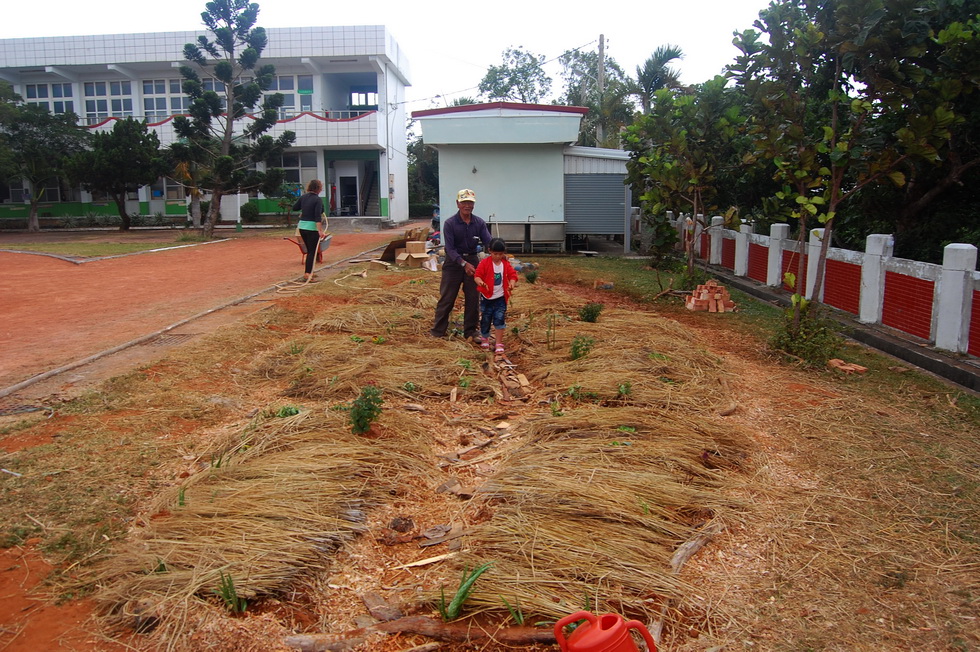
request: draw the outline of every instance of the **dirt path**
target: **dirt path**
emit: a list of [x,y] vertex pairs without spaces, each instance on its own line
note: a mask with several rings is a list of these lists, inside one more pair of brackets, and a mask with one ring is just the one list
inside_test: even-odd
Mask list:
[[[248,296],[268,290],[277,283],[302,277],[302,259],[297,247],[278,236],[232,237],[224,241],[80,263],[46,255],[0,251],[0,290],[3,318],[0,324],[0,392],[34,376],[78,361]],[[388,242],[402,231],[336,233],[323,259],[325,267]],[[29,234],[0,235],[0,249],[12,249]],[[74,385],[85,381],[76,374],[69,379],[60,378],[61,386],[49,384],[44,392],[55,393],[67,383]],[[141,236],[173,242],[174,233],[165,231]],[[159,350],[138,352],[141,358],[160,354]],[[226,315],[240,319],[240,311],[231,310]],[[216,327],[216,318],[212,318],[205,327]],[[202,331],[197,323],[191,330]],[[54,239],[65,234],[51,234]]]

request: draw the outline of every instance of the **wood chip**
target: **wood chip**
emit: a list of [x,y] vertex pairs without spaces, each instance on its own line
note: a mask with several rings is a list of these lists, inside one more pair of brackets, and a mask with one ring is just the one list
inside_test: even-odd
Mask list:
[[450,552],[436,556],[427,558],[406,564],[392,567],[392,570],[397,570],[421,566],[439,562],[454,557],[458,553]]

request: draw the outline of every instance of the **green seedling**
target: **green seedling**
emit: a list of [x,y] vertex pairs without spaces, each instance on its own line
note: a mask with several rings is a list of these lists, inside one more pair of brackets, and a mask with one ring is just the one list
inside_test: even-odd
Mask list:
[[549,405],[551,411],[552,417],[559,417],[564,415],[560,408],[560,403],[557,401],[552,401]]
[[593,337],[580,335],[576,335],[573,339],[571,345],[570,353],[572,361],[585,357],[591,350],[595,343],[595,339]]
[[617,393],[620,398],[625,398],[631,394],[632,390],[632,386],[631,382],[624,382],[619,384],[618,383]]
[[351,337],[350,335],[350,340],[358,344],[359,344],[365,341],[362,337],[356,335],[352,335]]
[[597,322],[599,316],[604,308],[604,304],[600,303],[591,302],[579,309],[579,316],[582,321],[593,323]]
[[283,418],[299,414],[300,410],[298,407],[292,406],[282,406],[274,415],[279,418]]
[[636,432],[636,428],[635,427],[627,426],[623,425],[625,426],[621,426],[617,427],[617,430],[623,432],[631,433],[635,433]]
[[486,563],[470,571],[464,567],[459,585],[453,598],[447,605],[445,599],[445,592],[443,587],[441,590],[440,602],[438,606],[439,611],[444,621],[448,622],[456,619],[459,615],[465,602],[468,598],[473,589],[475,583],[483,573],[491,567],[493,563]]
[[220,574],[219,588],[214,591],[223,601],[227,609],[232,613],[244,613],[247,608],[247,601],[238,595],[232,576],[221,571]]
[[511,617],[518,626],[523,626],[525,621],[524,615],[520,607],[519,600],[515,599],[515,604],[512,606],[503,596],[499,596],[502,601],[510,613]]
[[182,486],[178,491],[178,506],[182,507],[186,505],[186,501],[185,494],[186,489]]
[[410,381],[405,383],[402,387],[402,389],[408,392],[413,392],[417,391],[418,387],[417,385]]
[[457,364],[463,368],[468,371],[472,371],[474,369],[472,360],[462,358],[457,360]]

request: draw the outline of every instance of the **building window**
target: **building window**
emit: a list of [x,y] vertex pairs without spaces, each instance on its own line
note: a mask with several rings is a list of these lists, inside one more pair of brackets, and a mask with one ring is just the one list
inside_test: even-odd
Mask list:
[[160,177],[150,187],[150,191],[151,199],[158,200],[162,199],[171,200],[183,200],[185,197],[185,190],[183,186],[175,181],[167,177]]
[[[74,111],[72,83],[54,83],[52,84],[31,84],[25,85],[25,93],[27,97],[27,104],[40,106],[56,114],[70,113]],[[49,102],[48,98],[55,98]]]
[[377,95],[377,89],[374,87],[351,87],[350,94],[350,110],[376,110],[378,102]]
[[284,172],[284,184],[300,185],[304,190],[309,181],[318,178],[317,162],[318,158],[318,153],[314,151],[285,152],[281,157],[267,161],[267,168],[282,168]]

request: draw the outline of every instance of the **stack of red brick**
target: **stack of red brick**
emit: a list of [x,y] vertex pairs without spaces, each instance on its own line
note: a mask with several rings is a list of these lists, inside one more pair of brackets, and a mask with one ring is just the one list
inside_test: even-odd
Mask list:
[[695,311],[722,312],[731,312],[735,310],[735,304],[731,299],[727,289],[712,279],[701,285],[686,299],[686,308]]

